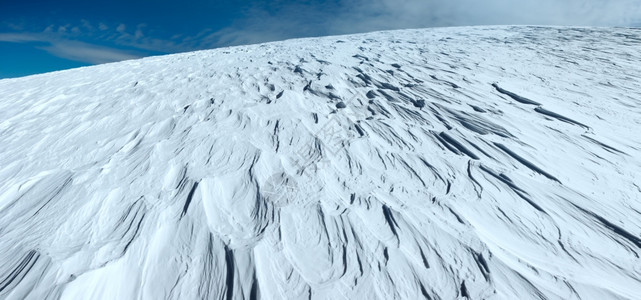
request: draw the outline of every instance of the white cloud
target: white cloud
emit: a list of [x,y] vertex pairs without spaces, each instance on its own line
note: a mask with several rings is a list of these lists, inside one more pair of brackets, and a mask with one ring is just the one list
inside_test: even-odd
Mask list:
[[344,30],[348,26],[355,26],[361,30],[385,29],[438,26],[481,25],[567,25],[590,26],[629,26],[641,20],[641,0],[524,0],[517,1],[509,0],[452,0],[448,1],[426,0],[347,0],[345,10],[331,22],[338,29]]
[[97,64],[120,61],[124,60],[140,58],[141,56],[124,51],[111,48],[93,45],[75,41],[58,41],[52,43],[50,46],[40,47],[53,55],[63,58],[71,60],[89,63],[93,64]]
[[133,59],[142,57],[141,55],[132,52],[76,41],[67,40],[59,38],[53,38],[48,34],[28,34],[0,33],[0,41],[7,42],[21,43],[36,42],[43,43],[47,45],[36,47],[46,51],[55,56],[71,60],[93,64],[97,64],[120,61],[129,59]]
[[247,10],[245,18],[228,27],[209,35],[204,44],[231,45],[261,42],[295,37],[342,34],[392,29],[471,25],[565,25],[588,26],[632,26],[641,24],[641,0],[487,0],[483,1],[475,0],[342,0],[333,7],[317,7],[313,9],[300,4],[284,4],[278,0],[275,4],[261,4]]
[[24,24],[7,23],[7,26],[11,29],[15,31],[20,31],[24,30]]
[[42,39],[30,34],[8,33],[0,33],[0,41],[5,42],[12,42],[16,43],[31,42],[42,41]]
[[94,26],[92,26],[90,22],[84,19],[82,20],[81,21],[81,26],[85,29],[89,31],[94,31]]

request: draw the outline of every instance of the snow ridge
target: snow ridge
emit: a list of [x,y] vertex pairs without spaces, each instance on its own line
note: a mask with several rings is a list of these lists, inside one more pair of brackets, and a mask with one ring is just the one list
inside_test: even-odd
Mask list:
[[156,57],[0,81],[0,299],[591,299],[641,299],[641,134],[641,66],[641,32],[635,29],[514,27],[481,27],[410,30],[296,40]]

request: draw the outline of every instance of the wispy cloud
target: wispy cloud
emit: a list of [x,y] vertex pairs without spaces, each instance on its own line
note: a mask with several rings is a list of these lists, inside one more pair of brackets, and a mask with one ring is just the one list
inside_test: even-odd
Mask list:
[[337,24],[344,24],[357,25],[362,28],[386,27],[384,28],[442,26],[477,25],[560,25],[595,26],[628,26],[641,19],[641,2],[636,0],[521,0],[517,2],[510,0],[488,0],[484,1],[470,0],[453,0],[447,1],[425,0],[348,0],[346,16],[339,16]]
[[78,41],[68,40],[45,34],[34,34],[4,33],[0,33],[0,41],[6,42],[23,43],[37,42],[45,45],[37,45],[36,47],[42,49],[55,56],[75,61],[93,64],[98,64],[138,58],[144,56],[134,52],[122,50]]
[[122,23],[108,24],[100,22],[92,22],[83,19],[75,23],[51,24],[39,28],[34,26],[29,27],[21,26],[17,34],[14,26],[6,26],[15,32],[0,33],[0,41],[19,43],[37,43],[34,47],[44,50],[53,55],[62,58],[85,63],[96,64],[132,59],[151,55],[196,50],[196,47],[186,47],[180,42],[155,38],[147,35],[143,32],[147,24],[127,25]]
[[245,11],[245,17],[228,27],[210,34],[207,38],[218,44],[237,44],[252,43],[296,37],[354,33],[381,30],[449,26],[474,25],[565,25],[588,26],[633,26],[641,24],[641,0],[521,0],[517,2],[510,0],[450,0],[446,1],[434,0],[344,0],[342,1],[328,1],[329,5],[320,5],[310,8],[300,4],[275,1],[271,4],[260,3]]
[[143,56],[129,52],[106,47],[98,46],[76,41],[61,41],[52,43],[50,46],[39,47],[53,55],[66,59],[94,64],[99,64],[139,58]]
[[35,42],[42,41],[42,38],[39,38],[35,35],[30,34],[12,33],[0,33],[0,41],[5,42],[14,42],[18,43],[29,42]]
[[509,0],[488,0],[484,1],[468,0],[434,1],[426,0],[349,0],[347,15],[351,15],[351,19],[341,15],[338,24],[344,24],[357,25],[361,28],[386,27],[384,28],[468,25],[533,24],[540,25],[618,26],[628,26],[641,19],[641,2],[636,0],[522,0],[517,2]]

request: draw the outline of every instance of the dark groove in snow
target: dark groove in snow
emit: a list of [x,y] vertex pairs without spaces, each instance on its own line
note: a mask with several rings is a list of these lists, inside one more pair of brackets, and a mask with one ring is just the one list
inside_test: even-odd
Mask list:
[[477,160],[480,158],[477,156],[469,150],[459,142],[446,133],[442,132],[438,134],[442,139],[456,148],[460,152],[465,154],[473,159]]
[[498,143],[494,143],[495,147],[496,146],[515,159],[530,169],[548,178],[557,182],[561,183],[557,178],[551,175],[535,165],[517,154],[502,144]]
[[537,112],[547,116],[552,117],[564,122],[576,125],[578,125],[587,129],[590,129],[590,127],[581,123],[561,115],[545,109],[541,107],[539,107],[535,108],[536,113]]
[[534,105],[542,105],[539,103],[534,101],[516,94],[514,93],[501,88],[495,83],[491,84],[499,93],[504,94],[517,101],[518,102],[525,104]]
[[181,215],[181,218],[186,214],[193,197],[195,192],[197,188],[199,183],[195,181],[188,195],[184,205],[183,208]]

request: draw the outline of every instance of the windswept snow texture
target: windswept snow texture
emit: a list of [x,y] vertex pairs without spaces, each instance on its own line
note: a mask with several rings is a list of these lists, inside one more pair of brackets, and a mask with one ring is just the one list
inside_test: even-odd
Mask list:
[[295,40],[158,57],[0,81],[0,299],[463,299],[641,299],[641,31],[630,29],[483,27],[396,31],[347,36]]

